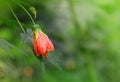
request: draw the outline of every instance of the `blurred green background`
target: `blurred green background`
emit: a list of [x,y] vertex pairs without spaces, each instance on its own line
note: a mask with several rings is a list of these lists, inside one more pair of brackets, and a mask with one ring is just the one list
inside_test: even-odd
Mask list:
[[[120,0],[0,0],[0,82],[120,82],[120,25]],[[19,25],[10,10],[6,4],[7,1],[11,6],[20,21],[24,27],[28,34],[32,33],[32,29],[33,25],[29,17],[22,8],[17,5],[14,1],[16,1],[21,4],[29,11],[28,5],[33,6],[37,12],[37,16],[35,20],[36,23],[41,25],[42,30],[47,34],[52,41],[55,47],[55,51],[49,53],[49,56],[45,62],[45,72],[43,75],[40,63],[37,59],[33,53],[32,48],[28,45],[24,43],[30,40],[24,35],[21,40],[22,31]],[[33,14],[30,15],[34,18]]]

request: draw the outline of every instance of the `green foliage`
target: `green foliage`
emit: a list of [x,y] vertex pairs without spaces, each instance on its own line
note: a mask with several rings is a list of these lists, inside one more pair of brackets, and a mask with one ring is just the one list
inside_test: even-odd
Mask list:
[[11,50],[9,49],[13,48],[18,50],[19,49],[7,41],[1,38],[0,39],[0,48],[1,48],[5,50],[7,51],[5,52],[7,52],[12,56],[10,57],[14,58],[14,56]]
[[[10,13],[11,13],[4,5],[0,5],[0,11],[4,11],[0,15],[0,38],[0,51],[2,55],[0,57],[0,77],[0,81],[12,82],[15,78],[17,82],[40,82],[38,81],[45,82],[85,82],[120,82],[120,75],[119,71],[120,67],[120,55],[119,57],[120,51],[119,52],[120,44],[120,33],[119,29],[120,23],[119,25],[120,17],[119,18],[120,10],[120,0],[40,0],[42,1],[37,0],[33,1],[34,0],[22,0],[20,1],[16,0],[12,0],[18,2],[23,5],[27,9],[31,8],[31,12],[32,16],[36,18],[35,22],[45,25],[44,30],[52,40],[55,46],[55,50],[54,53],[49,53],[49,56],[41,62],[41,58],[37,59],[35,55],[32,50],[32,40],[33,32],[31,28],[34,25],[30,23],[32,23],[21,7],[17,7],[12,2],[12,7],[15,13],[22,24],[25,29],[26,33],[22,33],[18,26],[16,21]],[[3,57],[6,52],[15,58],[10,60],[7,56]],[[27,54],[27,56],[21,55],[19,54]],[[18,32],[14,32],[15,30],[19,30]],[[42,75],[41,68],[44,73]],[[21,39],[22,43],[20,41],[20,35]],[[16,48],[20,46],[20,49]],[[30,71],[26,71],[27,68]],[[14,68],[16,70],[14,73]],[[7,75],[2,75],[5,73]],[[1,0],[3,4],[3,1]],[[1,38],[6,38],[4,39]]]

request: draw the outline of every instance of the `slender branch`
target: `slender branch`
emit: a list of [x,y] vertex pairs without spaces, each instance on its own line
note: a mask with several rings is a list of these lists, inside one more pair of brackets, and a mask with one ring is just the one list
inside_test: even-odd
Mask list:
[[[88,54],[87,52],[85,56],[87,64],[87,69],[90,80],[90,82],[98,82],[97,73],[95,69],[92,57],[91,53],[89,52]],[[67,0],[69,8],[69,9],[73,23],[74,27],[75,25],[75,30],[78,34],[82,32],[80,32],[80,27],[79,22],[78,22],[76,13],[74,8],[74,4],[73,0]],[[77,39],[79,40],[79,36]]]
[[69,8],[69,9],[73,23],[76,28],[77,31],[79,31],[80,26],[78,20],[77,21],[77,16],[75,10],[74,9],[74,5],[73,0],[67,0]]
[[26,33],[22,25],[14,12],[11,6],[8,4],[8,6],[14,16],[21,28],[25,34],[26,34]]
[[31,15],[30,14],[21,4],[17,3],[17,5],[18,5],[27,13],[34,25],[36,25]]
[[30,5],[22,1],[17,1],[20,2],[22,4],[27,5],[25,6],[32,7]]
[[93,62],[93,58],[91,53],[89,52],[90,53],[86,53],[85,58],[86,56],[87,65],[87,69],[90,80],[90,82],[98,82],[98,79],[96,70]]

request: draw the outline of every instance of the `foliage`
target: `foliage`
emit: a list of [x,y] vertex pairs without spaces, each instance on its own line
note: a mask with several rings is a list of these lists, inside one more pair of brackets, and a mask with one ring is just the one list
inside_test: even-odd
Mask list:
[[[18,26],[17,22],[12,14],[12,12],[2,5],[0,7],[0,11],[4,11],[0,15],[0,38],[0,53],[0,81],[5,82],[12,82],[16,79],[16,82],[40,82],[38,81],[45,82],[84,82],[118,82],[120,81],[119,77],[120,75],[119,71],[120,67],[119,59],[120,60],[119,54],[120,54],[119,48],[120,42],[119,44],[120,39],[119,34],[120,36],[119,28],[120,24],[119,23],[120,19],[119,18],[120,11],[119,7],[120,1],[118,0],[39,0],[10,0],[10,4],[14,11],[24,28],[27,34],[23,33],[19,26]],[[23,5],[27,9],[32,8],[30,12],[33,18],[35,17],[37,19],[34,19],[36,23],[40,24],[42,28],[48,35],[52,40],[55,46],[55,51],[49,54],[48,58],[44,60],[44,64],[39,62],[36,58],[32,50],[32,34],[33,36],[32,29],[33,25],[32,22],[26,13],[20,7],[15,5],[12,1],[16,1]],[[41,72],[40,68],[44,70],[45,69],[44,73]],[[1,0],[1,3],[6,4],[5,2]],[[6,54],[11,54],[13,58]],[[25,44],[28,43],[28,45]],[[22,39],[22,44],[21,42]]]

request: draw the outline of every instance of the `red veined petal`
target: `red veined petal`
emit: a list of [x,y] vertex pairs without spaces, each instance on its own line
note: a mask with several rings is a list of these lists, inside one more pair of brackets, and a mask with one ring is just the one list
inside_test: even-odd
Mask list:
[[38,33],[38,34],[34,36],[34,50],[37,56],[38,56],[45,53],[46,51],[46,43],[45,43],[43,35],[40,33]]
[[46,42],[46,46],[48,51],[53,51],[54,49],[54,47],[51,41],[48,37],[48,36],[44,34]]
[[46,51],[45,55],[44,53],[43,56],[47,57],[48,56],[48,52]]
[[43,37],[42,33],[39,32],[38,35],[38,39],[39,37],[38,41],[38,45],[39,51],[42,53],[40,54],[44,54],[47,50],[46,47],[46,43],[44,39],[44,35]]
[[47,39],[47,50],[49,51],[53,51],[54,49],[54,47],[51,41],[51,39],[50,41],[47,37],[46,41]]

